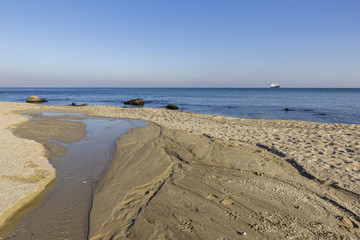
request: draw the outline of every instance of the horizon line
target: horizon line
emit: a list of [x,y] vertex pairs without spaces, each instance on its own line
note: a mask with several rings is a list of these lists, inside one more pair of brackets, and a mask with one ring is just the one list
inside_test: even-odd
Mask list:
[[111,87],[101,86],[103,87],[96,86],[92,87],[76,86],[71,87],[69,86],[54,86],[50,87],[46,86],[0,86],[0,88],[45,88],[43,89],[52,88],[167,88],[188,89],[216,89],[220,88],[227,89],[242,89],[240,88],[247,89],[298,89],[356,89],[360,88],[360,87],[282,87],[278,88],[262,87],[220,87],[222,86],[216,87],[170,87],[166,86],[150,87],[140,87],[132,86],[120,87],[122,86]]

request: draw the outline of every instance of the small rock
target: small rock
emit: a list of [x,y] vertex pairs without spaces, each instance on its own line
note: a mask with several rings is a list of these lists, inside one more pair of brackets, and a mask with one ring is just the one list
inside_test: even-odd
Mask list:
[[45,99],[41,98],[37,96],[29,96],[31,97],[27,98],[26,102],[29,103],[34,103],[49,102]]
[[144,101],[142,98],[136,98],[138,99],[134,99],[127,101],[124,102],[125,105],[129,105],[140,106],[144,105],[145,102]]
[[283,109],[286,111],[295,111],[295,110],[287,108]]
[[76,103],[73,102],[71,105],[72,106],[77,106]]
[[89,105],[85,103],[80,105],[78,106],[87,106]]
[[166,107],[166,109],[175,110],[179,109],[179,107],[175,105],[171,104],[168,104]]
[[324,116],[328,114],[325,113],[320,113],[317,115]]

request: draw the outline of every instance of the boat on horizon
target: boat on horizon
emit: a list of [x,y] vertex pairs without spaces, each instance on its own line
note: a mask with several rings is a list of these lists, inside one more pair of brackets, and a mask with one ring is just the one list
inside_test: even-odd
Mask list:
[[280,87],[279,83],[271,83],[270,88],[280,88]]

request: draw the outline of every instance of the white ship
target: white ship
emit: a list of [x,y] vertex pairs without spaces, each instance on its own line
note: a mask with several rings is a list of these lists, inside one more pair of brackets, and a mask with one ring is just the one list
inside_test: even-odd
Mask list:
[[270,88],[280,88],[280,85],[277,83],[271,83]]

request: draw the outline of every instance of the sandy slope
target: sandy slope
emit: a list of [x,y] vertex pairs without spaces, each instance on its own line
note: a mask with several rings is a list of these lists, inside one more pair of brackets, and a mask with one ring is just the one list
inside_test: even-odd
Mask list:
[[254,147],[236,146],[227,141],[211,138],[207,136],[188,133],[180,130],[173,130],[154,125],[136,129],[117,140],[116,153],[106,176],[97,186],[94,196],[93,206],[90,217],[90,239],[237,239],[246,234],[247,239],[352,239],[360,237],[359,224],[359,204],[357,195],[347,193],[301,176],[293,166],[277,156],[265,150]]
[[237,145],[246,143],[253,146],[257,145],[274,152],[281,156],[285,159],[299,165],[305,171],[318,179],[356,193],[360,195],[360,125],[329,124],[309,122],[253,119],[244,119],[228,117],[172,111],[160,109],[129,109],[113,107],[99,106],[90,107],[88,113],[101,116],[138,119],[156,123],[162,126],[173,129],[178,129],[197,134],[206,134],[213,137],[228,140]]

